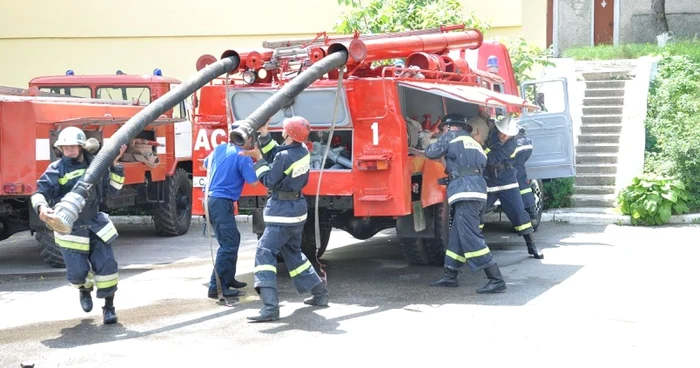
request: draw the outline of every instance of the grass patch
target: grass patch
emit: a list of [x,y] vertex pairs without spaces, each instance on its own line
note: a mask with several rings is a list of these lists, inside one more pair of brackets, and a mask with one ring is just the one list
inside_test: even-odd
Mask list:
[[627,59],[635,59],[645,56],[653,56],[665,54],[670,55],[685,55],[695,62],[700,63],[700,39],[696,38],[692,39],[680,39],[674,42],[667,44],[665,48],[660,48],[655,44],[648,43],[644,44],[627,44],[615,46],[607,45],[590,46],[573,48],[564,51],[562,56],[579,60],[604,60]]

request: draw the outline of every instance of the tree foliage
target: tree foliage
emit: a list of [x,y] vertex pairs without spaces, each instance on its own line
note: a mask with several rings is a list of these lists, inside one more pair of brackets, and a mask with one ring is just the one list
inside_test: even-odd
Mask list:
[[491,24],[479,20],[473,15],[466,17],[461,3],[457,0],[338,0],[338,4],[347,6],[336,26],[334,31],[344,34],[352,33],[356,30],[364,34],[372,34],[404,31],[437,27],[441,25],[458,24],[464,23],[467,28],[476,28],[483,32],[489,28]]

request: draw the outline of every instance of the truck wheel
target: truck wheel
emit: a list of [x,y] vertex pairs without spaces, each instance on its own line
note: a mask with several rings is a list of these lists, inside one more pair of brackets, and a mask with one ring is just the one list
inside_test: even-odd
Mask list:
[[419,238],[399,238],[399,241],[402,253],[406,261],[413,265],[425,265],[430,264],[430,257],[426,246],[425,239]]
[[39,244],[40,250],[40,255],[43,261],[48,265],[54,268],[65,268],[65,265],[61,251],[59,247],[55,242],[53,232],[47,229],[37,230],[36,233],[35,238]]
[[531,220],[532,225],[535,232],[540,224],[544,208],[543,184],[541,180],[537,179],[538,180],[530,180],[530,187],[531,187],[535,202],[535,208],[536,218]]
[[302,236],[302,242],[301,247],[303,252],[309,260],[315,261],[316,259],[320,259],[325,252],[328,245],[332,229],[333,228],[320,226],[320,233],[321,239],[320,244],[320,248],[316,249],[315,230],[315,226],[312,221],[309,225],[305,226]]
[[157,232],[161,235],[166,236],[177,236],[187,233],[190,226],[192,214],[192,185],[188,177],[188,173],[183,168],[178,168],[173,176],[166,179],[167,186],[168,200],[153,207],[153,218]]
[[449,239],[450,225],[450,207],[447,201],[436,204],[432,206],[434,210],[434,219],[435,237],[431,238],[425,239],[427,251],[429,256],[431,265],[444,266],[444,259]]

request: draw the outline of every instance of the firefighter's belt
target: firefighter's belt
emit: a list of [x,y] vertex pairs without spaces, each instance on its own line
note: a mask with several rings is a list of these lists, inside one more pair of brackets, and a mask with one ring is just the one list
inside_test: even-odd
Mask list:
[[273,191],[270,196],[272,199],[281,200],[295,200],[299,199],[301,195],[301,191]]
[[511,169],[515,168],[512,164],[508,163],[503,163],[505,164],[491,165],[487,165],[486,167],[487,171],[488,171],[492,173],[497,173],[495,172]]
[[480,176],[483,174],[480,168],[472,166],[469,166],[465,167],[459,167],[458,169],[454,170],[449,174],[449,179],[454,180],[460,177],[467,176]]

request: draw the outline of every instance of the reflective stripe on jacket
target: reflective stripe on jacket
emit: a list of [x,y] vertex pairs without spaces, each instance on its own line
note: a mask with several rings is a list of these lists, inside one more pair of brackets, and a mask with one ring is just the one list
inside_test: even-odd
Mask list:
[[[430,159],[438,159],[444,156],[446,165],[446,171],[451,178],[447,190],[448,202],[452,204],[458,201],[486,201],[487,196],[486,185],[483,174],[487,159],[486,155],[479,144],[469,134],[465,129],[456,131],[450,131],[440,136],[436,142],[430,144],[425,151],[425,156]],[[473,170],[473,174],[464,174]]]
[[[86,200],[86,204],[73,226],[72,233],[65,235],[54,233],[56,244],[64,248],[84,252],[89,252],[89,232],[92,232],[109,245],[118,235],[117,230],[107,215],[99,211],[99,206],[104,196],[112,196],[117,194],[124,184],[124,170],[122,164],[116,167],[110,166],[108,174],[104,176],[100,184],[95,186]],[[79,161],[65,157],[51,163],[37,182],[37,189],[30,199],[35,212],[39,205],[53,206],[65,196],[83,176],[93,157],[84,152],[84,159]]]
[[[487,155],[487,165],[485,175],[489,194],[490,193],[519,187],[518,186],[516,175],[517,171],[515,167],[515,160],[516,140],[512,137],[508,138],[505,142],[501,142],[498,138],[497,134],[493,134],[489,140],[489,145],[486,151]],[[498,166],[497,171],[491,169]]]
[[[308,210],[308,205],[306,199],[301,193],[302,188],[308,183],[310,164],[310,154],[305,145],[297,142],[287,145],[276,145],[269,135],[258,139],[264,158],[255,163],[256,175],[261,183],[271,192],[271,196],[267,201],[263,214],[265,223],[285,226],[298,225],[306,221]],[[286,199],[287,196],[296,196],[295,199]]]

